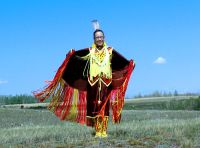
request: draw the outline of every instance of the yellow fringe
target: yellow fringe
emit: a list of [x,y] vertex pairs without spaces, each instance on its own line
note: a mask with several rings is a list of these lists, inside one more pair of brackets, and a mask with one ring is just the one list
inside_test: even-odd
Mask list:
[[73,96],[73,100],[72,104],[68,118],[69,119],[75,119],[77,115],[77,110],[78,98],[79,98],[78,94],[78,90],[76,89],[74,89]]

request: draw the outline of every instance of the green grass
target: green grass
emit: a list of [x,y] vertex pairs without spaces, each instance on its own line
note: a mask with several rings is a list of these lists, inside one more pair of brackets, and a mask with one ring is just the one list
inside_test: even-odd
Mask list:
[[144,98],[136,99],[126,100],[126,102],[124,106],[124,109],[129,110],[144,110],[148,109],[159,110],[200,110],[200,97],[196,96],[189,97],[187,96],[177,96],[173,97],[160,97],[148,98]]
[[118,125],[114,125],[109,121],[108,133],[109,137],[105,139],[100,139],[94,138],[94,129],[74,123],[61,121],[50,112],[46,110],[17,109],[16,109],[0,108],[0,146],[7,147],[78,147],[148,147],[164,148],[173,147],[200,147],[200,111],[170,111],[148,110],[140,110],[136,111],[132,110],[125,110],[122,114],[122,122]]

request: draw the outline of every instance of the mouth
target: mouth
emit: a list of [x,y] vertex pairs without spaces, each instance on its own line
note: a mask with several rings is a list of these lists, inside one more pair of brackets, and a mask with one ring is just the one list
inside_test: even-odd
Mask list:
[[99,45],[103,44],[103,41],[98,41],[97,44],[101,44]]

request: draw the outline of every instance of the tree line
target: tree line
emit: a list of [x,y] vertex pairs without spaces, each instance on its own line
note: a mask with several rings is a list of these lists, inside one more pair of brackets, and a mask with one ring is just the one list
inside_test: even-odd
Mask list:
[[0,103],[1,105],[16,104],[24,104],[33,103],[37,103],[38,101],[34,96],[28,95],[17,95],[13,96],[11,95],[7,96],[1,95],[0,98]]
[[[34,96],[30,95],[23,94],[21,95],[14,95],[16,96],[8,95],[0,95],[0,105],[17,104],[23,104],[34,103],[38,103],[39,101]],[[164,92],[156,91],[150,94],[144,95],[143,95],[140,93],[137,95],[132,98],[137,98],[154,97],[162,97],[179,96],[200,96],[200,94],[196,93],[186,93],[182,94],[175,90],[173,93],[169,92],[168,93]],[[48,102],[51,100],[49,99],[48,99],[44,102]]]
[[165,97],[180,96],[200,96],[200,94],[198,93],[189,93],[191,92],[185,93],[180,93],[176,90],[173,92],[167,92],[163,91],[165,92],[158,91],[154,91],[154,92],[149,94],[143,95],[140,93],[139,94],[134,96],[134,98],[138,98],[153,97]]

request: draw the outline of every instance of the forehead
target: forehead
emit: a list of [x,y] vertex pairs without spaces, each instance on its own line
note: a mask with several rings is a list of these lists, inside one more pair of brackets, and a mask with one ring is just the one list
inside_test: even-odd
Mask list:
[[99,31],[95,33],[95,37],[98,36],[103,36],[103,33]]

